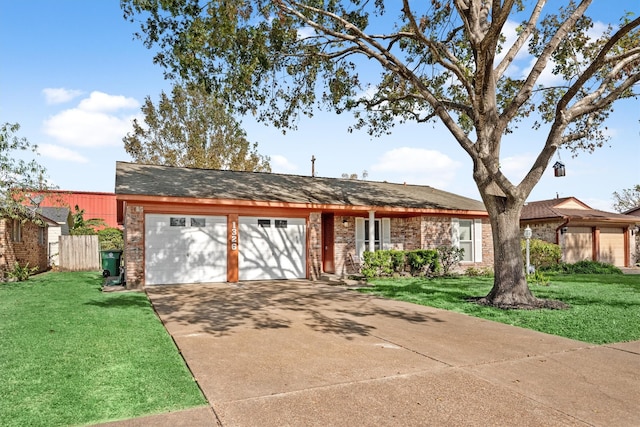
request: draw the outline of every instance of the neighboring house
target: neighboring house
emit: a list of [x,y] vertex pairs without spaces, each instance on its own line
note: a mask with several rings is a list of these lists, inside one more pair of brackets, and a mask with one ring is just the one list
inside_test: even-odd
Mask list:
[[39,207],[68,207],[73,215],[76,206],[84,210],[84,220],[96,218],[104,220],[108,227],[118,228],[116,208],[116,195],[113,193],[99,192],[50,190],[42,193],[44,197],[38,204]]
[[0,219],[0,277],[4,276],[5,272],[13,270],[16,261],[21,267],[27,264],[31,267],[37,267],[39,272],[45,271],[48,266],[47,245],[47,227],[53,223],[49,220],[40,216],[38,222],[30,220],[23,221],[19,219],[3,218]]
[[561,245],[563,261],[569,263],[574,263],[585,259],[605,262],[620,267],[628,267],[632,265],[635,254],[635,247],[632,243],[632,233],[634,233],[636,223],[640,223],[639,219],[626,215],[593,209],[574,197],[567,197],[526,203],[522,211],[520,224],[523,229],[527,226],[531,227],[534,238]]
[[435,248],[442,245],[465,248],[463,266],[489,266],[493,264],[492,236],[487,212],[481,202],[426,186],[264,173],[193,169],[116,162],[116,193],[119,223],[124,224],[126,287],[136,288],[157,284],[212,282],[233,282],[249,280],[305,278],[316,280],[323,273],[346,275],[352,271],[352,260],[367,250]]
[[[635,261],[634,259],[636,265],[640,266],[640,225],[636,225],[636,227],[631,231],[634,236],[635,242]],[[623,212],[624,215],[628,215],[638,217],[640,217],[640,206],[636,207]]]
[[41,207],[36,211],[41,215],[51,221],[49,225],[47,234],[48,238],[48,266],[54,266],[59,265],[59,237],[62,235],[69,235],[72,224],[71,210],[66,207]]

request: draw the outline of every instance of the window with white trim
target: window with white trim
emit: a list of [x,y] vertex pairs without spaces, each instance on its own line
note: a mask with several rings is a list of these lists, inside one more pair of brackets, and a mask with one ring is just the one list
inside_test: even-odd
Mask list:
[[464,251],[461,261],[466,262],[482,262],[482,219],[460,219],[454,218],[452,221],[452,246],[465,250]]
[[[386,249],[390,249],[390,219],[388,218],[374,219],[374,250]],[[356,252],[359,257],[362,257],[364,252],[369,250],[370,237],[369,234],[370,220],[363,218],[356,218]]]

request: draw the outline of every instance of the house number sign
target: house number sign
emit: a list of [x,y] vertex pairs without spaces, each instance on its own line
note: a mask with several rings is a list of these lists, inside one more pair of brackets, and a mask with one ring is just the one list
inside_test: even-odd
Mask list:
[[237,225],[235,221],[232,221],[231,234],[231,250],[234,251],[238,249],[238,240]]

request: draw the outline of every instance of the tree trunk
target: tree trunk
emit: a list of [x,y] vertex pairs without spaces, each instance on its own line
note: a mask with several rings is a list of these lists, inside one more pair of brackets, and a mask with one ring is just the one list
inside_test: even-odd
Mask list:
[[504,196],[484,195],[485,205],[489,213],[492,230],[494,254],[494,265],[495,275],[493,287],[487,296],[480,301],[481,303],[504,308],[522,308],[539,306],[540,302],[531,292],[528,286],[525,273],[521,248],[521,237],[519,221],[523,203]]

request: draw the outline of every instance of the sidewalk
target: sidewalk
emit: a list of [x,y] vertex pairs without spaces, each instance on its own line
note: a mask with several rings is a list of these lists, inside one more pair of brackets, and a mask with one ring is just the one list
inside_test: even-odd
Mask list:
[[149,288],[148,294],[214,410],[203,408],[109,424],[115,426],[201,425],[246,426],[422,426],[426,425],[501,426],[621,426],[640,425],[640,341],[602,346],[597,346],[459,314],[395,301],[380,299],[335,287],[303,281],[291,281],[227,285],[196,285]]

